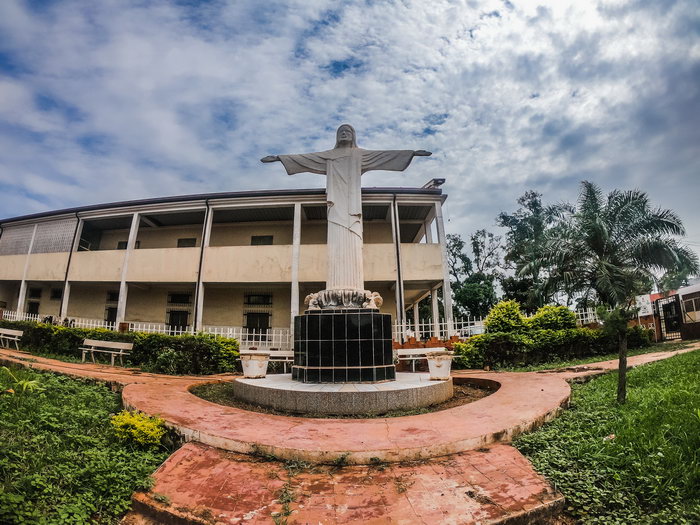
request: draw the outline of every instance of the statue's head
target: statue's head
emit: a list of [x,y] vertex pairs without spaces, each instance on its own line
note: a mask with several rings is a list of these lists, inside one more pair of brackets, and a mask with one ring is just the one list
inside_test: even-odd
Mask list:
[[355,130],[351,125],[347,124],[343,124],[337,129],[336,140],[336,148],[344,146],[345,147],[357,147]]

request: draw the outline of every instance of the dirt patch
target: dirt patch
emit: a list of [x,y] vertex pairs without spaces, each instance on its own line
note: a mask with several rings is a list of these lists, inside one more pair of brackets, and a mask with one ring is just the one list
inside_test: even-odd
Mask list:
[[201,385],[191,389],[191,393],[201,398],[211,402],[244,410],[268,414],[314,418],[347,419],[361,419],[410,416],[445,410],[473,402],[492,394],[494,390],[481,386],[466,384],[454,384],[454,393],[453,397],[444,402],[426,407],[409,410],[394,411],[382,414],[334,415],[307,413],[288,413],[240,401],[234,397],[232,382],[218,383]]

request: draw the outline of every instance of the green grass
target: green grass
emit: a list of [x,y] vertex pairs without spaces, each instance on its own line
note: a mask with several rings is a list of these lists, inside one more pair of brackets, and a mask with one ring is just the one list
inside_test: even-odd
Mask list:
[[571,409],[538,431],[519,437],[514,444],[554,486],[566,496],[569,513],[584,524],[683,524],[700,523],[700,350],[634,369],[628,375],[628,402],[622,406],[615,404],[616,374],[609,374],[593,380],[589,384],[573,386]]
[[[618,359],[619,353],[613,353],[569,360],[554,360],[544,363],[520,367],[511,367],[499,368],[498,371],[521,372],[526,372],[553,369],[554,368],[563,368],[605,361]],[[668,352],[684,348],[697,341],[688,341],[690,342],[668,343],[662,343],[652,344],[651,346],[632,350],[628,350],[628,357],[657,352]]]
[[[36,381],[40,390],[22,392],[6,371],[0,370],[0,476],[0,523],[54,524],[113,523],[130,507],[130,496],[134,490],[145,489],[150,485],[150,475],[169,454],[165,449],[142,449],[116,441],[108,418],[121,409],[120,398],[103,385],[89,383],[49,373],[25,369],[12,369],[17,380]],[[16,394],[6,393],[7,388],[15,388]]]

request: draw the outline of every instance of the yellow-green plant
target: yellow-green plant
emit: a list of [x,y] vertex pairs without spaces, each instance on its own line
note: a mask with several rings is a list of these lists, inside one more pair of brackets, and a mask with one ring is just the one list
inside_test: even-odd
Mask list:
[[8,367],[2,366],[0,369],[10,377],[13,383],[11,388],[4,391],[11,394],[18,393],[22,393],[39,391],[43,390],[38,380],[19,379]]
[[166,431],[163,419],[156,417],[152,417],[142,413],[125,410],[111,417],[111,424],[117,437],[123,441],[132,442],[142,445],[159,445]]

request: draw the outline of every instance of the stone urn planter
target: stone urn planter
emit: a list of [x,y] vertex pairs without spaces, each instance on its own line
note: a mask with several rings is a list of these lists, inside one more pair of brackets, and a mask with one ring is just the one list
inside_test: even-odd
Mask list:
[[435,351],[426,353],[430,375],[430,380],[448,380],[450,376],[452,357],[452,352],[446,351]]
[[244,377],[250,379],[261,378],[265,378],[266,376],[270,353],[268,352],[254,351],[256,352],[247,352],[240,355]]

